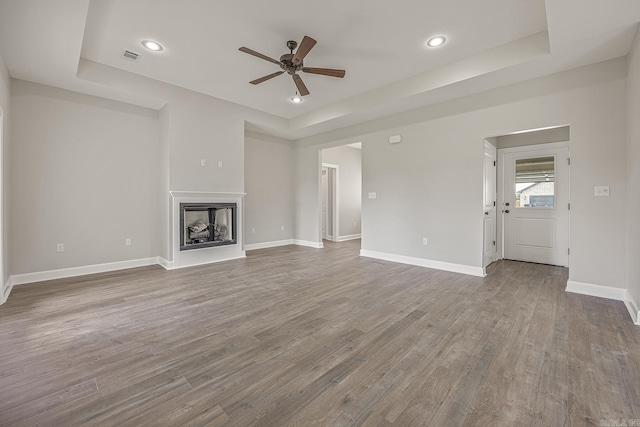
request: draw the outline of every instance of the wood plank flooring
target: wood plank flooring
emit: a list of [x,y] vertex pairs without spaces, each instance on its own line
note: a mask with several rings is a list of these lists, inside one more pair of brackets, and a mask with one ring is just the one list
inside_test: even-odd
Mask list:
[[623,303],[566,293],[567,269],[505,260],[492,264],[485,279],[358,257],[359,241],[327,244],[323,250],[292,246],[252,251],[246,259],[173,271],[150,267],[15,287],[7,303],[0,307],[0,426],[255,426],[535,426],[640,425],[640,329],[632,324]]

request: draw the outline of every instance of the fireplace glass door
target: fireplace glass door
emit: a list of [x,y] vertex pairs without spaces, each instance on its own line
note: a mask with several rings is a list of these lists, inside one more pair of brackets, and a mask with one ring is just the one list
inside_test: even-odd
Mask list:
[[180,210],[181,243],[180,249],[185,250],[216,246],[235,244],[237,243],[236,229],[236,210],[237,208],[235,203],[180,203]]

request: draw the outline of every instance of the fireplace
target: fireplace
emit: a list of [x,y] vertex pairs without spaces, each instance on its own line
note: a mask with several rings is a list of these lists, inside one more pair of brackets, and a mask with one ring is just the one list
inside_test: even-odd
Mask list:
[[171,231],[165,247],[168,252],[166,257],[162,257],[165,268],[170,269],[187,267],[241,258],[246,256],[243,246],[243,201],[244,193],[189,191],[175,191],[170,191],[170,212],[167,222]]
[[180,251],[228,245],[232,245],[237,243],[237,228],[236,224],[237,212],[237,203],[180,203]]

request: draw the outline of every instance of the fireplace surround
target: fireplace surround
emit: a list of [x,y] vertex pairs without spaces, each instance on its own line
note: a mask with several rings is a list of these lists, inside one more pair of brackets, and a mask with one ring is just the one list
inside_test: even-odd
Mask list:
[[[191,191],[170,191],[170,200],[171,204],[169,222],[171,229],[170,238],[168,242],[169,255],[164,266],[169,269],[180,268],[246,257],[242,243],[243,239],[243,201],[244,193],[211,192]],[[218,217],[216,221],[216,212]]]

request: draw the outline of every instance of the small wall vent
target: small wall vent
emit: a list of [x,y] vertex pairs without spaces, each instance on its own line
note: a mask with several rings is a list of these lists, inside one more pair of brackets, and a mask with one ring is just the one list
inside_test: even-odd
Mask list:
[[126,59],[133,61],[137,61],[141,55],[132,51],[128,50],[125,49],[122,56]]

